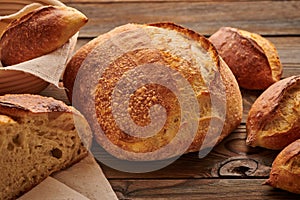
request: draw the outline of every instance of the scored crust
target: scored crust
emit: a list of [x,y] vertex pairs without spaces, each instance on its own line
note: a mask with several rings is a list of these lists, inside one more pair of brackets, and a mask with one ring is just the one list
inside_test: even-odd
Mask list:
[[36,58],[51,52],[57,49],[67,42],[88,20],[83,14],[73,8],[60,6],[42,6],[14,21],[9,24],[0,39],[0,59],[3,66],[8,66],[16,64]]
[[[141,138],[128,135],[118,127],[112,115],[112,110],[110,100],[115,87],[123,74],[132,71],[146,63],[164,65],[179,72],[191,85],[196,95],[200,110],[199,128],[192,143],[185,152],[198,151],[202,145],[211,121],[222,123],[221,115],[225,114],[225,124],[221,136],[214,134],[210,136],[211,140],[207,147],[216,143],[226,136],[240,123],[242,112],[242,102],[240,92],[235,79],[224,62],[220,68],[219,58],[215,49],[208,40],[195,32],[171,23],[159,23],[147,25],[130,24],[118,27],[108,33],[100,36],[78,50],[67,66],[64,76],[64,85],[67,89],[68,96],[79,110],[85,115],[92,124],[97,141],[108,151],[117,157],[124,159],[142,159],[143,153],[155,151],[170,143],[175,137],[180,125],[180,109],[176,97],[166,88],[156,84],[148,84],[135,91],[130,98],[128,111],[133,121],[140,126],[145,126],[151,123],[148,111],[152,105],[159,104],[165,108],[167,113],[167,119],[162,129],[155,135],[148,138]],[[144,36],[149,37],[149,41],[140,40],[136,42],[143,47],[127,51],[119,56],[111,49],[117,49],[113,44],[122,41],[122,38],[130,38],[130,34],[135,34],[135,41]],[[216,88],[214,92],[219,102],[226,101],[226,110],[211,110],[211,104],[210,89],[217,85],[217,80],[223,78],[224,90],[225,97]],[[180,143],[187,139],[183,139],[170,148],[168,153],[146,158],[150,160],[163,159],[179,155]],[[136,153],[133,158],[128,155],[116,152],[101,136],[102,130],[112,143],[126,151]],[[97,56],[103,54],[114,59],[108,63],[108,67],[102,66],[102,60]],[[128,42],[117,47],[125,50],[132,43]],[[78,73],[86,73],[85,76],[76,77]],[[93,125],[95,119],[100,124],[101,130],[98,125]],[[101,72],[102,76],[98,79],[95,75]],[[178,47],[174,47],[175,42],[180,43]],[[92,67],[83,69],[81,65]],[[77,84],[75,93],[72,87]],[[97,84],[92,87],[89,82]],[[87,105],[96,105],[94,108]],[[147,42],[152,44],[147,46]]]
[[247,137],[247,144],[253,146],[259,146],[271,149],[281,149],[283,148],[300,137],[299,132],[300,128],[299,126],[300,118],[298,105],[299,101],[300,87],[300,76],[292,76],[276,83],[271,86],[264,92],[260,96],[253,104],[249,112],[246,127],[248,136]]
[[260,90],[265,89],[275,82],[279,81],[282,73],[282,68],[277,51],[274,45],[268,40],[257,34],[234,28],[228,27],[221,27],[217,32],[212,35],[209,39],[217,49],[219,53],[224,60],[228,65],[232,71],[236,78],[240,86],[246,89],[258,89]]
[[272,169],[271,170],[269,179],[267,180],[265,184],[267,184],[273,187],[278,188],[289,191],[290,192],[300,194],[300,140],[297,140],[292,143],[283,149],[275,159],[272,165]]
[[39,183],[52,173],[69,166],[83,158],[87,155],[90,142],[92,136],[88,124],[80,113],[71,107],[69,107],[62,102],[51,98],[34,95],[25,94],[23,95],[8,95],[0,96],[0,149],[1,153],[0,160],[0,171],[2,172],[0,176],[0,199],[9,199],[14,198],[27,191]]

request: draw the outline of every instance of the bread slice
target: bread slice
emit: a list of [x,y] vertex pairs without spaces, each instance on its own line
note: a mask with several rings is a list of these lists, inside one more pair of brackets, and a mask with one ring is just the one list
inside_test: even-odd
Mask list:
[[48,177],[42,182],[31,190],[16,200],[89,200],[88,198],[74,190],[70,188],[64,184],[55,179],[51,177]]
[[[68,64],[64,76],[64,85],[67,89],[68,95],[74,106],[80,110],[88,119],[91,124],[97,140],[105,149],[115,156],[122,159],[145,160],[155,160],[178,156],[185,152],[198,151],[202,148],[211,148],[225,137],[240,123],[242,115],[242,98],[236,81],[226,63],[222,62],[212,44],[202,35],[172,23],[158,23],[149,25],[129,24],[118,27],[109,32],[98,37],[79,49]],[[155,129],[162,120],[151,120],[149,111],[153,105],[161,105],[166,111],[166,119],[161,128],[148,137],[143,137],[144,132]],[[201,117],[192,116],[195,113],[187,111],[180,103],[174,91],[185,91],[189,86],[191,87],[196,99],[194,104],[187,98],[182,100],[187,108],[191,108]],[[169,72],[161,72],[161,78],[155,82],[138,86],[135,91],[129,91],[138,80],[147,80],[147,75],[158,70],[170,70]],[[124,91],[128,90],[128,105],[125,101],[112,103],[114,91],[118,95],[117,83]],[[127,131],[120,127],[113,113],[113,105],[118,110],[123,105],[127,105],[126,109],[118,113],[123,124],[129,124]],[[188,82],[185,86],[175,85],[179,79],[167,77],[171,73],[177,73]],[[127,73],[136,74],[123,83],[119,83]],[[158,81],[166,81],[168,86],[176,88],[172,91]],[[129,131],[140,129],[134,137]],[[167,152],[159,153],[164,147],[168,148]],[[145,76],[138,70],[144,67]],[[214,96],[215,110],[211,107]],[[176,137],[180,129],[183,136]],[[190,115],[185,119],[184,114]],[[153,128],[146,128],[149,124]]]
[[104,175],[99,165],[94,158],[90,153],[89,155],[74,165],[64,170],[59,171],[55,173],[51,176],[76,191],[80,193],[91,200],[99,200],[100,196],[104,200],[116,200],[118,199],[110,184]]
[[251,146],[255,147],[256,146],[264,147],[270,149],[278,150],[282,149],[294,141],[300,138],[300,109],[299,105],[300,99],[300,76],[291,76],[276,83],[271,86],[259,96],[252,106],[248,114],[246,125],[247,134],[248,134],[246,143]]
[[220,55],[229,66],[236,78],[240,86],[246,89],[261,90],[265,89],[275,82],[279,81],[282,73],[282,66],[275,46],[270,41],[258,34],[235,28],[227,27],[222,27],[217,32],[212,35],[209,39],[217,49]]
[[267,180],[265,184],[267,184],[273,187],[278,188],[289,191],[290,192],[300,194],[300,140],[297,140],[292,143],[283,149],[275,159],[272,165],[272,169],[271,170],[269,179]]
[[36,95],[5,95],[0,97],[0,172],[0,199],[12,199],[29,190],[54,172],[67,167],[83,158],[87,155],[88,151],[84,144],[89,145],[92,136],[88,124],[78,111],[55,99]]
[[88,20],[85,16],[74,8],[62,6],[42,6],[14,21],[6,28],[0,40],[0,59],[3,66],[9,66],[33,59],[51,52],[57,49],[67,42]]

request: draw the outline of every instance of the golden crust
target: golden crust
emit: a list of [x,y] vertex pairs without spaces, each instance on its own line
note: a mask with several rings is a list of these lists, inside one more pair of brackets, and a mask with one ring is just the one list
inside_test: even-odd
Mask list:
[[4,67],[20,63],[49,53],[57,49],[67,42],[71,36],[72,36],[87,22],[87,18],[80,12],[70,7],[50,6],[43,6],[23,16],[19,19],[13,21],[5,30],[0,40],[0,59]]
[[274,84],[261,94],[261,95],[254,103],[249,112],[246,127],[248,136],[247,137],[247,144],[253,146],[259,146],[271,149],[281,149],[283,148],[300,137],[299,132],[300,128],[298,124],[300,120],[299,114],[297,114],[298,103],[297,94],[299,94],[300,76],[293,76],[282,80]]
[[279,81],[282,73],[282,68],[277,51],[273,44],[271,42],[257,34],[248,32],[246,31],[228,27],[221,27],[217,32],[212,35],[209,39],[217,49],[219,53],[224,60],[228,65],[232,71],[236,78],[240,86],[247,89],[257,89],[261,90],[265,89],[275,82]]
[[242,96],[239,88],[238,83],[229,67],[227,65],[225,61],[220,57],[220,73],[222,77],[223,82],[226,88],[226,114],[225,125],[223,129],[224,134],[221,135],[219,141],[220,141],[239,125],[241,123],[243,111],[242,100]]
[[72,102],[73,87],[79,69],[89,53],[91,53],[95,47],[112,37],[124,31],[125,31],[129,30],[133,28],[133,25],[129,25],[118,27],[109,32],[111,33],[109,34],[103,34],[92,40],[87,44],[81,47],[74,55],[67,65],[63,76],[63,82],[65,89],[66,87],[66,92],[69,100]]
[[290,192],[300,194],[300,140],[296,140],[281,151],[274,161],[272,165],[272,170],[271,170],[269,179],[267,180],[265,184],[267,184],[273,187],[278,188],[289,191]]
[[194,31],[180,26],[170,22],[167,22],[163,23],[156,23],[148,24],[149,26],[153,26],[166,29],[173,30],[177,31],[194,40],[199,42],[200,43],[202,48],[203,48],[210,53],[216,63],[220,62],[219,61],[217,57],[218,52],[217,54],[216,50],[209,40],[208,41],[205,37]]
[[[157,23],[159,24],[141,25],[129,24],[117,28],[105,34],[100,36],[78,50],[75,55],[68,64],[67,68],[64,75],[64,85],[67,89],[69,97],[71,101],[73,87],[78,71],[82,63],[91,66],[90,72],[87,72],[87,76],[76,80],[90,92],[84,91],[77,91],[74,97],[81,107],[80,109],[90,121],[95,117],[107,138],[115,145],[129,152],[142,153],[152,152],[159,149],[168,144],[175,136],[179,128],[180,120],[180,111],[176,97],[167,89],[158,85],[152,84],[147,85],[141,88],[141,92],[134,93],[130,98],[129,111],[131,117],[136,124],[143,126],[150,122],[148,111],[151,105],[160,104],[166,109],[167,116],[167,120],[163,127],[156,135],[146,138],[140,138],[128,135],[121,130],[116,124],[112,115],[112,109],[110,105],[111,93],[123,74],[133,69],[146,63],[159,64],[166,66],[179,72],[191,85],[196,93],[201,112],[199,122],[199,128],[192,143],[186,152],[199,151],[202,144],[211,121],[222,122],[219,116],[212,116],[212,112],[209,106],[211,102],[209,91],[204,80],[206,78],[197,69],[189,60],[175,55],[169,50],[146,48],[125,52],[111,63],[103,72],[100,80],[93,80],[97,77],[92,75],[100,73],[101,63],[96,56],[85,60],[90,52],[98,54],[103,53],[110,55],[114,53],[109,49],[94,48],[112,39],[117,40],[118,35],[128,31],[143,30],[152,37],[156,37],[162,29],[166,34],[162,36],[161,40],[168,40],[170,36],[168,34],[175,33],[186,40],[195,42],[203,51],[208,52],[212,63],[217,68],[211,69],[214,77],[218,77],[220,69],[222,78],[225,86],[227,102],[226,107],[225,125],[220,137],[215,136],[209,145],[213,145],[229,134],[240,123],[242,112],[242,102],[241,95],[236,80],[227,66],[223,61],[221,66],[216,50],[210,42],[202,36],[192,31],[171,23]],[[103,138],[101,131],[95,127],[96,140],[108,150],[116,156],[123,159],[138,159],[141,157],[129,157],[131,155],[117,154]],[[154,157],[148,157],[149,160],[163,159],[179,155],[180,146],[185,144],[179,140],[176,144],[170,147],[168,153]],[[94,88],[90,88],[83,83],[95,82],[99,84]],[[97,115],[93,117],[93,109],[88,104],[95,105]],[[150,32],[156,33],[152,36]],[[216,95],[221,98],[221,94]],[[95,102],[91,101],[95,98]]]
[[6,94],[8,95],[0,96],[0,112],[3,114],[10,114],[14,110],[17,112],[23,112],[21,111],[36,113],[62,112],[69,112],[71,113],[72,111],[67,105],[60,101],[56,100],[51,97],[44,97],[36,95],[24,94],[17,95],[11,94]]

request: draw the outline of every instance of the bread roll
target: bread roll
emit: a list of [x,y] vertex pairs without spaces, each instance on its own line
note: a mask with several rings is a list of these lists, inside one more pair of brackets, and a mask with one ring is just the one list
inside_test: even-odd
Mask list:
[[292,76],[275,83],[259,96],[252,106],[249,112],[246,127],[248,136],[247,137],[247,144],[253,146],[253,147],[258,146],[276,150],[282,149],[292,142],[300,138],[299,129],[300,131],[300,109],[299,105],[300,99],[300,76]]
[[0,172],[0,199],[13,199],[32,188],[43,180],[52,173],[68,166],[78,161],[87,155],[88,151],[84,144],[89,145],[91,138],[91,133],[88,124],[79,112],[63,103],[52,98],[43,97],[36,95],[6,95],[0,97]]
[[[96,136],[96,140],[109,152],[118,158],[133,160],[157,160],[177,156],[183,153],[197,151],[201,148],[210,148],[220,141],[239,125],[242,115],[242,98],[236,81],[226,63],[219,58],[215,49],[207,39],[195,32],[171,23],[159,23],[149,25],[129,24],[118,27],[111,31],[96,38],[78,50],[68,64],[63,79],[70,101],[73,101],[73,105],[83,112],[90,122]],[[166,118],[158,114],[157,118],[152,119],[151,112],[156,109],[158,104],[164,107]],[[193,98],[181,98],[175,93],[179,91],[186,92],[190,86],[192,88]],[[116,103],[113,94],[117,98],[129,98]],[[144,136],[149,130],[155,132],[155,134]],[[171,76],[172,73],[180,75],[177,79]],[[175,84],[182,80],[186,80],[185,84]],[[168,151],[162,151],[165,147]],[[135,135],[130,134],[136,131]],[[156,75],[158,79],[154,81]],[[191,108],[191,112],[186,111]]]
[[87,22],[87,18],[81,13],[73,8],[60,6],[45,6],[38,8],[31,12],[14,21],[7,27],[0,40],[0,59],[3,66],[8,66],[20,63],[49,53],[57,49],[67,42],[71,36],[72,36]]
[[275,47],[270,41],[263,37],[257,34],[234,28],[226,27],[221,27],[217,32],[212,35],[209,39],[217,49],[219,53],[224,60],[228,65],[232,71],[236,78],[240,86],[246,89],[263,90],[265,89],[275,82],[279,81],[282,74],[282,67],[277,51]]
[[272,169],[270,173],[270,177],[265,183],[273,187],[278,188],[294,193],[300,194],[300,140],[296,140],[281,151],[274,161],[272,165]]

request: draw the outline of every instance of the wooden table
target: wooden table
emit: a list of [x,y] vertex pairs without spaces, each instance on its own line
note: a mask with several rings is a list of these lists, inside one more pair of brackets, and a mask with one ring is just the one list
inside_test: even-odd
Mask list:
[[[261,34],[273,42],[277,48],[284,67],[283,78],[296,74],[300,74],[300,1],[274,1],[268,0],[262,1],[246,0],[242,1],[236,0],[225,1],[201,0],[171,0],[165,1],[113,0],[64,0],[67,5],[77,8],[89,17],[89,23],[81,30],[77,48],[78,48],[93,38],[112,29],[117,26],[131,22],[140,23],[146,23],[164,21],[171,21],[193,29],[206,36],[210,35],[222,26],[229,26],[236,27]],[[245,127],[245,120],[250,107],[260,93],[259,91],[250,91],[242,90],[244,109],[244,114],[242,122],[239,127],[207,156],[203,159],[199,159],[197,153],[191,153],[184,155],[174,163],[161,170],[149,173],[136,174],[121,172],[100,164],[115,191],[120,199],[242,199],[299,199],[300,196],[266,186],[261,184],[268,178],[271,164],[278,152],[259,148],[251,148],[245,145],[246,132]],[[40,94],[56,97],[67,102],[65,94],[50,86]]]

